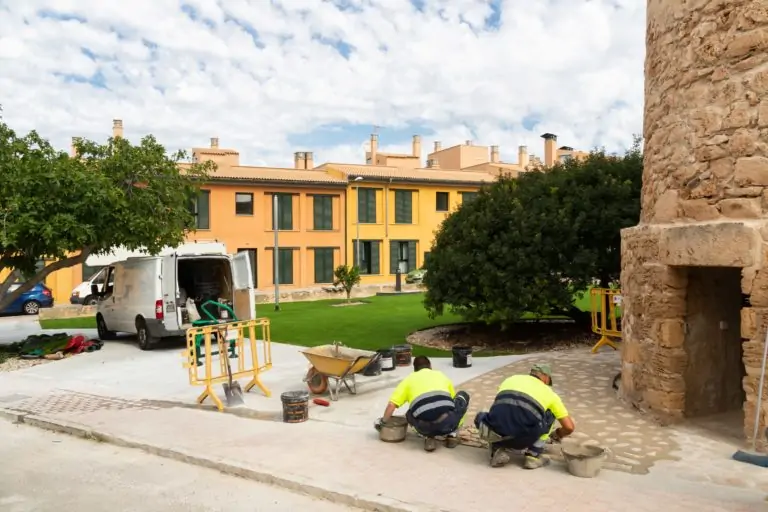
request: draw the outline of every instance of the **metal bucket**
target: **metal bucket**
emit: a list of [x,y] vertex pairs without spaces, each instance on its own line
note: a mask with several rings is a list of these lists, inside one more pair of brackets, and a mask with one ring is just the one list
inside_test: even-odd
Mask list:
[[575,476],[583,478],[592,478],[597,476],[601,469],[606,456],[606,449],[597,446],[587,445],[572,445],[570,446],[563,446],[562,451],[569,473]]
[[408,424],[406,418],[401,416],[392,416],[389,420],[382,425],[380,432],[380,440],[385,442],[394,443],[405,441]]

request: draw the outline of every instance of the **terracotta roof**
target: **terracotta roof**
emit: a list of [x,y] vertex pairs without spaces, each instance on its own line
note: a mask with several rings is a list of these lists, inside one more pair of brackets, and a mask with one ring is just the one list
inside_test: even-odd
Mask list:
[[193,155],[196,154],[201,154],[221,156],[230,155],[239,155],[238,151],[230,149],[208,148],[193,148],[192,151]]
[[468,172],[460,170],[431,169],[427,168],[409,169],[390,166],[380,166],[372,165],[327,163],[319,166],[319,169],[326,169],[335,170],[347,176],[358,176],[383,179],[391,179],[404,181],[431,182],[481,183],[494,181],[496,177],[488,173],[478,172]]
[[231,180],[252,181],[275,182],[301,183],[345,184],[346,180],[335,177],[322,170],[306,170],[300,169],[278,168],[243,166],[220,168],[210,175],[212,180]]

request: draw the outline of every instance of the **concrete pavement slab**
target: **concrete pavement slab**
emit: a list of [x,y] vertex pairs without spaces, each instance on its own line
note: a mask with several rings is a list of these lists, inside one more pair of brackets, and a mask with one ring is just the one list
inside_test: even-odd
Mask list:
[[574,511],[614,510],[653,511],[748,511],[765,509],[764,493],[754,489],[742,489],[683,480],[662,470],[641,476],[605,471],[594,479],[581,479],[569,476],[559,464],[529,472],[514,466],[494,470],[488,466],[485,451],[466,447],[451,450],[444,448],[430,454],[423,452],[419,438],[412,436],[400,444],[381,444],[373,430],[312,420],[294,425],[241,418],[226,414],[175,408],[133,408],[67,412],[38,417],[29,416],[24,420],[43,427],[67,429],[110,442],[144,449],[152,453],[287,487],[330,498],[337,502],[369,509],[423,511],[514,510],[531,511],[552,508]]

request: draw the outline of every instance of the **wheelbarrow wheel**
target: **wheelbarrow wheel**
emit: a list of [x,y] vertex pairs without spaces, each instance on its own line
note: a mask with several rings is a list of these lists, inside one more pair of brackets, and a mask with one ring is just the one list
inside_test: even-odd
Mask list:
[[317,395],[325,393],[328,389],[329,384],[327,376],[324,375],[316,370],[313,366],[308,372],[306,377],[306,381],[310,392]]

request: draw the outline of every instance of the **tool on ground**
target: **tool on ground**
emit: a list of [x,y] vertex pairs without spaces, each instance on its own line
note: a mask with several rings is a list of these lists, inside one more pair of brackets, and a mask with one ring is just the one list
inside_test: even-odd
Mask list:
[[330,402],[324,399],[320,398],[314,398],[313,401],[314,404],[321,406],[326,407],[330,406]]
[[244,405],[243,392],[239,382],[233,381],[229,353],[225,345],[228,342],[227,337],[227,327],[225,323],[217,331],[217,335],[220,348],[219,351],[220,357],[226,358],[225,359],[228,378],[228,382],[223,384],[226,403],[228,407]]
[[[751,448],[751,452],[739,450],[731,457],[735,460],[763,467],[768,467],[768,455],[759,454],[756,450],[757,438],[759,430],[759,425],[762,408],[762,400],[764,389],[766,366],[768,362],[768,330],[765,339],[761,374],[759,383],[754,422],[753,434]],[[768,428],[763,434],[768,438]]]

